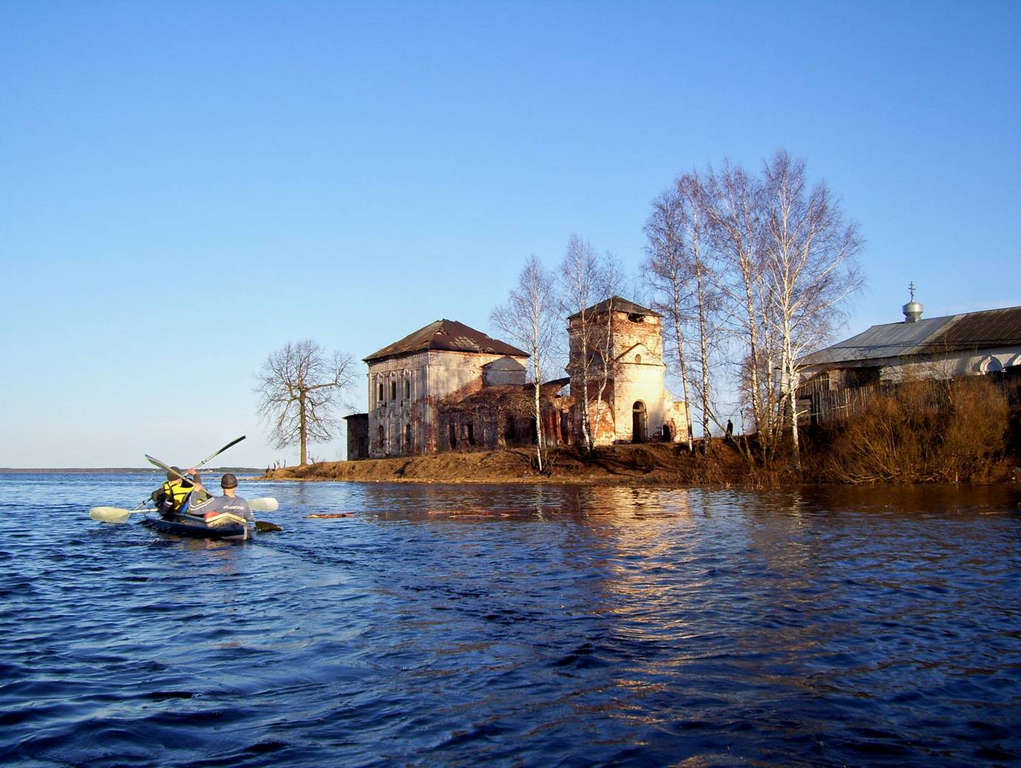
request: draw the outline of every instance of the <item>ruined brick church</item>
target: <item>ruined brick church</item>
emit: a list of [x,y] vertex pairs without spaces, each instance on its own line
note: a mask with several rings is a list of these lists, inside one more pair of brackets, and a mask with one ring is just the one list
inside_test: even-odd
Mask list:
[[[348,459],[414,455],[448,451],[534,445],[536,434],[534,386],[525,383],[528,353],[458,322],[444,319],[433,322],[363,359],[368,366],[368,413],[348,415]],[[620,297],[612,297],[568,318],[570,347],[566,378],[544,382],[541,388],[541,415],[544,438],[548,446],[583,443],[583,412],[587,400],[590,428],[596,445],[655,440],[680,441],[686,437],[688,426],[686,403],[674,401],[664,384],[661,315]],[[590,343],[593,328],[600,329],[599,344]],[[587,382],[588,398],[582,396]]]

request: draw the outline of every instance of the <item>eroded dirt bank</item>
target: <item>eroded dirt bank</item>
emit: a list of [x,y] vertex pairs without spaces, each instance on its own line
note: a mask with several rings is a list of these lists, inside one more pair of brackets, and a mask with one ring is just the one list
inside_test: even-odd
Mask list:
[[265,479],[290,479],[363,482],[472,483],[595,483],[629,485],[665,485],[670,486],[696,484],[747,485],[750,479],[747,466],[734,447],[721,443],[714,446],[711,456],[689,453],[685,446],[665,444],[622,445],[599,448],[591,459],[572,449],[560,449],[550,452],[545,473],[538,473],[534,451],[523,449],[445,453],[437,455],[320,463],[270,470]]

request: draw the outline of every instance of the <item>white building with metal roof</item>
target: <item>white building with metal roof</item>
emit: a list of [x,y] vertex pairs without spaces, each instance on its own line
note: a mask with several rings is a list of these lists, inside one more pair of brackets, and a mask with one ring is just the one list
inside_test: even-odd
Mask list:
[[807,413],[826,421],[838,398],[828,398],[825,394],[921,378],[953,378],[999,372],[1021,364],[1021,306],[986,310],[922,319],[923,306],[914,299],[913,290],[911,300],[903,306],[904,321],[873,326],[857,335],[805,356],[800,360],[799,413]]

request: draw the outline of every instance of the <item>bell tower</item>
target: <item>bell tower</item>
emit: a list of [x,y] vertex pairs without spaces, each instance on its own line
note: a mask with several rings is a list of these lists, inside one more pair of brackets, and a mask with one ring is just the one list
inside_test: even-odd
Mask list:
[[[664,384],[666,366],[662,359],[662,319],[659,313],[620,297],[614,296],[568,318],[570,341],[570,357],[567,369],[570,375],[576,433],[580,440],[586,378],[589,407],[589,419],[595,444],[611,444],[615,442],[642,442],[665,439],[676,441],[687,434],[687,411],[684,403],[675,403]],[[582,360],[586,353],[588,361],[587,371]]]

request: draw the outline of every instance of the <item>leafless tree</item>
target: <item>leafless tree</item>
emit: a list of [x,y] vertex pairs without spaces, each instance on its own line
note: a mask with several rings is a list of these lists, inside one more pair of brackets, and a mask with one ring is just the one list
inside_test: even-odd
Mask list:
[[[586,315],[596,296],[598,264],[596,253],[589,243],[576,235],[572,235],[569,240],[566,253],[560,267],[561,302],[565,311],[578,316],[583,327],[588,319]],[[576,339],[572,337],[569,355],[568,372],[572,379],[577,377],[580,381],[582,399],[580,421],[583,440],[590,452],[594,446],[589,415],[589,380],[591,372],[591,362],[587,334],[582,334]]]
[[762,239],[761,184],[742,169],[728,164],[719,172],[710,171],[703,186],[703,208],[708,220],[713,247],[723,266],[720,288],[735,310],[733,314],[745,343],[744,368],[748,383],[744,389],[748,397],[756,431],[762,434],[769,424],[768,407],[762,396],[762,387],[769,374],[769,361],[760,348],[762,320]]
[[[657,305],[674,329],[684,371],[682,326],[691,330],[698,315],[703,381],[690,380],[694,388],[702,390],[703,430],[707,436],[713,409],[709,394],[707,345],[726,338],[733,375],[744,411],[757,438],[759,460],[766,464],[773,460],[785,434],[790,434],[795,466],[800,467],[795,388],[799,372],[798,360],[810,349],[824,343],[840,319],[843,300],[861,288],[862,280],[855,258],[862,245],[855,224],[848,223],[825,183],[809,188],[804,164],[781,152],[763,166],[762,176],[749,175],[743,168],[726,163],[721,170],[684,174],[656,203],[646,228],[651,259],[646,263],[647,277],[656,291]],[[742,448],[751,460],[748,444]]]
[[258,385],[255,390],[260,396],[259,413],[271,427],[271,437],[278,449],[298,443],[300,447],[300,464],[307,464],[307,443],[312,442],[323,442],[332,438],[339,423],[333,412],[343,392],[351,383],[351,357],[337,352],[327,359],[318,344],[310,340],[304,340],[293,344],[288,343],[267,358],[258,377]]
[[[592,388],[594,385],[601,398],[613,361],[606,346],[611,340],[602,320],[610,321],[609,317],[604,318],[601,311],[592,311],[602,297],[613,295],[611,290],[618,281],[620,270],[612,256],[600,257],[589,243],[576,235],[572,235],[560,267],[561,305],[574,321],[574,327],[571,332],[568,371],[572,379],[572,392],[576,381],[581,392],[580,423],[584,443],[590,452],[594,450],[595,436],[592,423],[593,395]],[[597,398],[595,405],[597,417],[603,406]]]
[[618,351],[615,346],[615,337],[613,325],[617,299],[625,279],[622,267],[619,261],[612,253],[607,252],[597,259],[598,270],[597,281],[599,295],[606,296],[605,303],[601,302],[596,305],[600,309],[590,318],[591,324],[582,330],[590,338],[590,345],[594,352],[595,371],[597,384],[595,401],[597,420],[601,412],[610,408],[604,399],[608,385],[615,377],[618,367]]
[[541,388],[552,353],[559,320],[558,306],[554,279],[533,254],[520,274],[517,287],[510,292],[507,303],[493,311],[491,322],[512,338],[529,352],[532,383],[534,388],[534,409],[536,428],[536,455],[539,472],[543,472],[545,444],[542,419]]
[[[692,326],[697,339],[700,382],[694,387],[700,394],[703,434],[708,437],[714,409],[712,403],[709,360],[711,341],[710,320],[718,305],[707,239],[707,221],[700,179],[696,173],[688,173],[678,178],[673,185],[657,199],[645,229],[649,243],[647,247],[649,257],[644,266],[646,279],[653,292],[653,308],[664,315],[668,329],[673,333],[673,345],[677,355],[684,400],[690,411],[689,379],[685,329]],[[689,450],[693,447],[690,423],[687,438]]]
[[804,162],[792,160],[786,152],[780,150],[764,168],[762,205],[765,237],[763,245],[763,273],[768,286],[768,316],[773,323],[780,354],[780,390],[787,401],[780,408],[789,421],[795,467],[800,471],[800,453],[795,392],[799,370],[798,361],[810,346],[817,345],[829,335],[839,317],[839,307],[849,295],[861,289],[863,281],[855,258],[862,245],[856,224],[846,222],[843,213],[825,184],[821,182],[809,189]]

